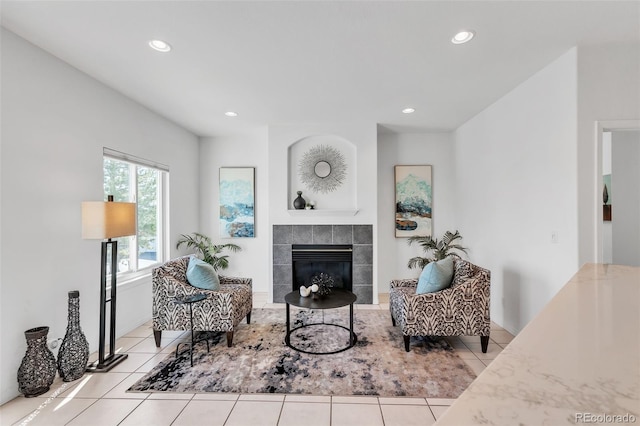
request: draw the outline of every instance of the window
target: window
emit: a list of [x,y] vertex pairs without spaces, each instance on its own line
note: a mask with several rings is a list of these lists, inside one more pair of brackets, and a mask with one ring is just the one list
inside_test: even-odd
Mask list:
[[109,195],[113,195],[115,201],[137,203],[137,235],[129,237],[118,238],[118,274],[133,273],[148,268],[165,261],[165,236],[168,235],[165,211],[168,211],[166,204],[167,197],[166,192],[168,176],[168,167],[105,148],[103,162],[104,186],[104,199]]

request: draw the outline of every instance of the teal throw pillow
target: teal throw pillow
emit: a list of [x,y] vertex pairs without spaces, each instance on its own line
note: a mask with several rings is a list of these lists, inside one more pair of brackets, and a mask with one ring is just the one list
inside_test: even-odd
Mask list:
[[444,259],[436,262],[432,262],[425,266],[419,278],[416,293],[417,294],[431,293],[443,290],[451,285],[453,274],[454,265],[453,258],[447,257]]
[[187,271],[187,279],[190,284],[198,288],[208,290],[219,290],[220,287],[219,278],[213,266],[206,262],[205,262],[198,258],[192,256],[189,260]]

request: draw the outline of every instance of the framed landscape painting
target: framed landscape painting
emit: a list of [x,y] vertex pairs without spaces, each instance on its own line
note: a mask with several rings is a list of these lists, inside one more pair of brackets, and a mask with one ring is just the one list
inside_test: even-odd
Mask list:
[[432,165],[400,165],[394,167],[395,175],[395,237],[432,236]]
[[219,217],[220,231],[220,237],[225,238],[255,237],[255,168],[251,167],[221,167],[219,175],[219,187],[220,209]]

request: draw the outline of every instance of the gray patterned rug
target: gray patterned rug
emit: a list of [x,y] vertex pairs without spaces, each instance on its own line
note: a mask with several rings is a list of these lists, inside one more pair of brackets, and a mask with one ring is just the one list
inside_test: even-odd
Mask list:
[[[346,351],[330,355],[310,355],[293,350],[284,344],[285,326],[285,311],[273,309],[253,309],[251,324],[242,323],[235,332],[233,348],[227,348],[224,333],[210,333],[211,350],[207,354],[206,343],[198,343],[194,352],[194,367],[190,366],[189,354],[186,350],[176,358],[174,352],[130,388],[129,391],[168,392],[282,393],[322,395],[374,395],[386,397],[403,396],[441,398],[457,398],[468,386],[476,376],[443,338],[412,338],[410,353],[405,352],[400,327],[392,327],[388,310],[354,310],[354,330],[358,337],[356,345]],[[349,334],[345,329],[323,325],[299,329],[291,335],[291,343],[300,348],[313,351],[331,351],[347,345]],[[348,327],[348,309],[321,311],[300,311],[292,309],[291,317],[292,327],[319,322],[340,324]]]

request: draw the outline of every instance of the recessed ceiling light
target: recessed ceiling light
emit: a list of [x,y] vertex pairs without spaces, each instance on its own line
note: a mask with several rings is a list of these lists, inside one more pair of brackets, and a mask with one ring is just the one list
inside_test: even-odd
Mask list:
[[457,44],[461,44],[465,43],[469,41],[474,37],[475,33],[474,31],[468,30],[465,30],[458,32],[451,40],[452,43]]
[[162,52],[168,52],[171,50],[171,46],[166,42],[161,40],[152,40],[148,43],[151,48],[152,48],[157,51]]
[[415,110],[414,108],[406,108],[401,111],[406,114],[410,114],[416,111]]
[[224,113],[226,114],[225,115],[229,117],[237,117],[238,115],[238,113],[237,112],[229,111]]

